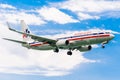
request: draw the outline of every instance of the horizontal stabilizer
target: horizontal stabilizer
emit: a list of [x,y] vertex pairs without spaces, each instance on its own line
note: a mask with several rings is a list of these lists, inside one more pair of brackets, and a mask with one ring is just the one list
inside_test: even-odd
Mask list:
[[18,43],[25,44],[27,43],[25,42],[16,40],[5,38],[2,39],[6,40]]

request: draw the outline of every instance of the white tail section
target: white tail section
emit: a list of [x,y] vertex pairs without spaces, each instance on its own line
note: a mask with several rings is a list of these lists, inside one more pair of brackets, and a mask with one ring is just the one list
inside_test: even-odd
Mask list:
[[22,29],[21,27],[23,34],[24,32],[23,37],[23,41],[27,41],[26,42],[30,40],[31,39],[27,34],[31,33],[30,32],[27,25],[25,24],[24,20],[21,20],[21,25]]

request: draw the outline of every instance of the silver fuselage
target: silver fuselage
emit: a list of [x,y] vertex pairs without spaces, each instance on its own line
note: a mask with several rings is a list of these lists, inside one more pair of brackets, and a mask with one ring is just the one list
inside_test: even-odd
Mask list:
[[[100,44],[106,41],[108,42],[115,37],[114,36],[114,35],[110,33],[104,32],[100,33],[94,33],[81,35],[77,35],[66,37],[56,39],[59,41],[62,40],[60,41],[64,40],[62,41],[67,40],[69,40],[70,44],[69,45],[65,45],[65,43],[64,43],[59,44],[61,43],[57,44],[56,42],[56,46],[59,48],[64,49],[75,48],[73,47],[83,46],[96,44]],[[35,42],[33,43],[23,44],[21,45],[30,49],[43,50],[50,50],[56,48],[47,43],[43,42]]]

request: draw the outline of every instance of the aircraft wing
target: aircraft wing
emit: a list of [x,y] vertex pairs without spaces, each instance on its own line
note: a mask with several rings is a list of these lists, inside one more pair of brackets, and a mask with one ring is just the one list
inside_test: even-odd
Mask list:
[[[33,39],[40,42],[46,42],[51,45],[54,46],[55,46],[56,40],[46,38],[35,35],[31,34],[27,34],[25,35],[29,36]],[[18,31],[9,27],[9,30],[22,34],[25,34],[25,33]]]
[[6,40],[18,43],[25,44],[26,42],[16,40],[5,38],[2,39]]
[[36,35],[28,34],[26,34],[32,38],[32,39],[42,42],[46,42],[50,44],[55,44],[56,42],[56,40],[54,40],[42,37]]

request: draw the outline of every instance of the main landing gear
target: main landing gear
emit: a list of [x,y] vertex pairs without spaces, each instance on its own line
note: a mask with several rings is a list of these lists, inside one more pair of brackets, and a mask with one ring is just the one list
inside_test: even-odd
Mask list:
[[55,47],[54,52],[58,53],[60,51],[58,50],[60,49],[56,48]]
[[71,56],[72,54],[71,50],[67,52],[68,53],[66,54]]
[[[71,57],[72,53],[71,48],[67,53],[67,55],[70,55]],[[58,50],[60,49],[56,48],[55,47],[54,52],[58,53],[60,51]]]

